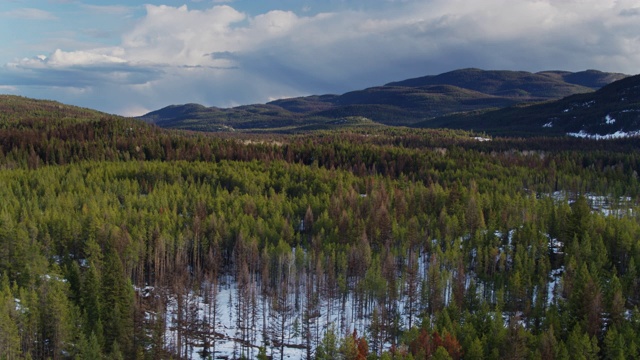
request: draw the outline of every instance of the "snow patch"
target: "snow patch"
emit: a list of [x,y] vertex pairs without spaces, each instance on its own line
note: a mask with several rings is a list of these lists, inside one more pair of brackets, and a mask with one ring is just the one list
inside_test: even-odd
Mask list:
[[134,287],[134,291],[140,296],[144,298],[149,298],[155,289],[153,286],[146,286],[143,288],[135,286]]
[[482,142],[491,141],[491,139],[490,138],[480,137],[474,137],[473,139],[477,141]]
[[617,119],[612,118],[610,114],[607,114],[605,118],[605,123],[609,125],[614,124],[615,124],[616,120]]
[[[593,212],[598,212],[606,216],[622,217],[627,216],[633,216],[634,212],[634,208],[638,205],[630,196],[624,196],[617,198],[613,198],[610,196],[599,195],[591,193],[586,193],[585,196]],[[536,195],[539,199],[544,196],[549,196],[556,201],[565,201],[569,204],[575,203],[576,194],[563,191],[556,191],[550,194],[540,193]],[[557,241],[557,239],[553,239],[551,245],[561,250],[562,243]]]
[[549,281],[547,284],[547,304],[548,306],[554,303],[557,296],[560,290],[560,285],[563,274],[565,270],[564,265],[559,268],[550,271],[549,276]]
[[549,122],[545,124],[541,127],[546,128],[552,128],[553,126],[553,122]]
[[546,235],[549,240],[548,245],[549,250],[555,255],[563,255],[564,253],[562,250],[564,246],[563,242],[558,240],[557,238],[551,238],[547,233]]
[[571,132],[567,133],[567,136],[589,139],[600,140],[620,139],[623,138],[640,137],[640,130],[636,131],[625,132],[621,130],[616,131],[615,133],[602,135],[598,134],[590,134],[582,130],[579,132]]

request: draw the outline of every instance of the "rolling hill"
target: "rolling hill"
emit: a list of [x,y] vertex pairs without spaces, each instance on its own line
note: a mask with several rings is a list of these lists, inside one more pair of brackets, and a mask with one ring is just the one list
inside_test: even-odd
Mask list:
[[524,103],[548,101],[576,94],[590,93],[601,86],[626,76],[622,74],[607,73],[591,70],[577,73],[556,71],[533,73],[518,71],[487,71],[476,69],[462,69],[442,74],[410,79],[346,93],[341,95],[318,95],[278,100],[264,104],[248,105],[226,109],[195,104],[172,105],[145,115],[139,118],[162,127],[204,131],[296,131],[350,117],[363,117],[378,123],[395,126],[408,126],[455,113],[508,107]]
[[435,76],[428,76],[391,83],[386,86],[422,87],[443,84],[447,84],[495,96],[499,96],[534,99],[550,99],[559,98],[574,94],[588,92],[625,76],[621,74],[613,74],[590,70],[576,73],[551,71],[536,73],[532,73],[520,71],[485,71],[478,69],[465,69],[445,73]]

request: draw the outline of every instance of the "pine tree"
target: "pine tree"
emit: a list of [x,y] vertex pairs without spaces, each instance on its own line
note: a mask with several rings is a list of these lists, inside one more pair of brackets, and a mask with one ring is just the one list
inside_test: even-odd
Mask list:
[[17,359],[21,356],[20,341],[20,336],[18,326],[16,320],[17,316],[16,309],[16,303],[9,287],[7,278],[3,276],[0,282],[0,358],[13,359]]
[[329,326],[316,350],[316,360],[333,360],[339,358],[339,342],[335,331],[335,327],[333,324]]
[[293,308],[289,302],[288,298],[289,292],[287,283],[283,281],[276,291],[271,303],[271,339],[279,351],[281,360],[284,360],[284,349],[287,338],[286,333],[290,328],[291,319],[293,312]]
[[406,272],[406,299],[405,310],[408,317],[408,329],[412,328],[414,324],[413,321],[415,315],[418,309],[419,301],[420,287],[419,264],[418,257],[413,247],[410,247],[407,261],[408,261]]
[[479,338],[476,337],[472,342],[470,347],[466,350],[464,358],[470,360],[480,360],[484,359],[484,352],[482,342]]
[[[85,333],[88,337],[91,333],[96,334],[102,333],[103,329],[98,329],[98,324],[101,324],[100,318],[102,310],[101,307],[101,288],[99,276],[96,265],[91,261],[88,268],[84,274],[81,285],[81,307],[84,313],[86,321],[86,326]],[[99,339],[100,342],[103,339]]]
[[374,355],[379,355],[382,351],[383,343],[383,328],[382,321],[380,315],[380,311],[378,306],[375,306],[372,312],[371,319],[369,326],[369,334],[371,341],[371,350]]
[[267,356],[266,349],[264,346],[260,346],[262,347],[259,347],[259,351],[257,356],[257,360],[267,360],[270,358]]
[[75,311],[69,301],[69,290],[67,285],[57,273],[55,268],[52,272],[41,286],[42,316],[43,336],[44,348],[43,353],[45,357],[50,357],[54,359],[60,359],[64,357],[64,353],[68,351],[75,327],[75,321],[73,317]]
[[610,282],[608,292],[609,293],[608,300],[608,307],[612,325],[617,326],[621,326],[624,321],[625,301],[622,289],[622,285],[619,278],[614,274]]
[[434,353],[431,359],[434,360],[453,360],[453,359],[449,354],[446,349],[442,346],[439,346]]
[[603,347],[604,358],[608,360],[622,360],[626,359],[625,351],[627,348],[624,337],[621,333],[619,333],[615,326],[608,330],[605,336],[604,341],[604,349]]
[[556,338],[553,325],[551,325],[548,330],[540,335],[540,352],[543,359],[551,359],[555,358],[559,348],[557,339]]
[[347,334],[341,339],[338,351],[341,359],[350,360],[357,360],[358,356],[358,349],[355,336],[351,334]]
[[598,359],[599,348],[597,345],[597,341],[594,336],[591,340],[587,333],[582,331],[578,325],[576,325],[569,335],[567,342],[567,351],[573,359],[584,360],[594,360]]
[[131,353],[133,350],[133,287],[130,282],[125,276],[121,261],[115,250],[111,249],[106,254],[103,274],[102,279],[102,301],[101,314],[100,318],[102,322],[104,330],[105,349],[112,349],[114,341],[118,343],[119,349],[125,353]]
[[38,358],[41,356],[37,344],[40,343],[41,335],[40,328],[41,330],[40,300],[35,288],[29,290],[25,288],[20,288],[20,293],[19,302],[20,306],[19,319],[19,326],[21,337],[22,349],[24,353],[25,357]]

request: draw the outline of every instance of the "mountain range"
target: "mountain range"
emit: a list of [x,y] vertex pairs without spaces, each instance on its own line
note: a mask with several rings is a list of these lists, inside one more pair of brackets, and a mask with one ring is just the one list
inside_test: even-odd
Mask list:
[[413,124],[414,127],[435,128],[448,128],[481,131],[496,135],[515,136],[557,136],[568,135],[579,137],[602,139],[640,135],[640,75],[635,75],[613,82],[594,92],[571,95],[558,100],[532,104],[523,104],[490,111],[482,110],[453,114]]
[[590,138],[601,139],[640,135],[640,75],[635,75],[613,82],[593,92],[568,96],[558,100],[533,104],[523,104],[490,111],[483,110],[452,114],[424,121],[413,125],[415,127],[460,129],[482,131],[497,135],[519,136],[536,135],[550,136],[567,135]]
[[[583,127],[578,121],[567,120],[570,112],[578,118],[583,115],[578,105],[592,100],[592,96],[602,97],[597,103],[598,117],[609,108],[601,101],[612,101],[617,95],[608,93],[615,90],[607,85],[629,77],[627,75],[590,70],[580,72],[546,71],[535,73],[520,71],[489,71],[477,69],[461,69],[437,75],[414,78],[338,95],[317,95],[277,100],[264,104],[248,105],[230,108],[207,107],[197,104],[173,105],[149,113],[139,118],[162,127],[204,131],[244,131],[295,132],[317,129],[328,129],[346,124],[461,128],[497,134],[540,135],[562,135],[568,132],[593,131],[608,131],[614,127],[595,128],[591,125]],[[620,123],[631,126],[631,122],[622,119],[632,118],[633,109],[621,108]],[[563,109],[556,115],[558,106]],[[626,83],[634,83],[633,77]],[[585,114],[596,115],[585,110]]]

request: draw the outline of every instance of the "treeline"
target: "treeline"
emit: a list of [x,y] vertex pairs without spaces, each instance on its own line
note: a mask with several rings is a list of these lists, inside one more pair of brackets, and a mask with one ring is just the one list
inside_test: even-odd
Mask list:
[[[232,135],[216,136],[193,133],[168,132],[134,120],[103,116],[96,119],[55,118],[47,121],[26,117],[0,127],[0,165],[4,168],[35,168],[46,165],[60,165],[82,161],[106,161],[155,160],[218,161],[223,160],[267,162],[281,160],[291,163],[314,164],[329,169],[341,169],[360,175],[381,175],[395,179],[404,177],[427,184],[436,183],[446,188],[458,180],[466,183],[473,178],[484,191],[484,184],[494,182],[487,173],[506,181],[514,181],[533,192],[550,192],[563,189],[578,193],[595,193],[637,197],[639,158],[637,151],[638,140],[604,141],[566,140],[575,147],[569,150],[564,142],[549,140],[549,150],[538,150],[538,141],[496,139],[489,141],[480,141],[468,133],[445,130],[424,130],[415,135],[414,130],[360,130],[356,132],[320,132],[310,135],[286,136],[262,135]],[[552,144],[557,144],[559,151]]]

